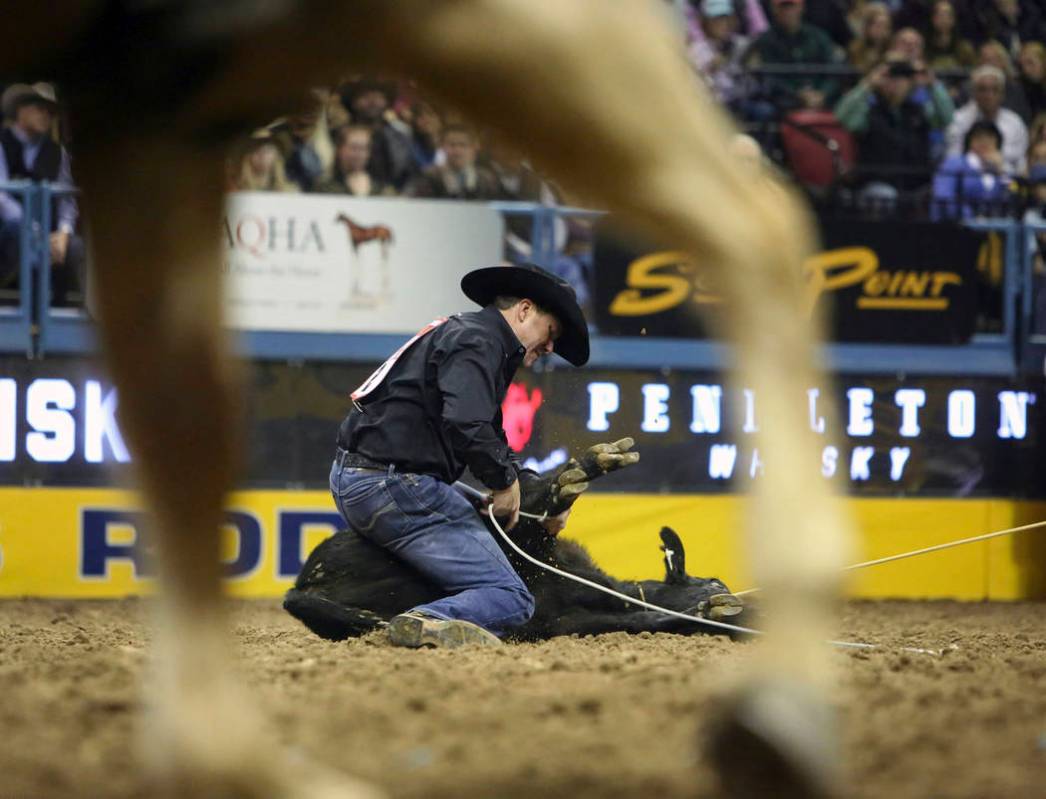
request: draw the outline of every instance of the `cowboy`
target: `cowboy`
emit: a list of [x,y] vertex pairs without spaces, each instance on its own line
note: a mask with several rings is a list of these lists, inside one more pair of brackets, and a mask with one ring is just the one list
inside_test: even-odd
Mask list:
[[[40,82],[32,85],[13,84],[3,92],[0,107],[6,124],[0,132],[0,183],[10,180],[48,181],[72,188],[69,153],[50,135],[59,108],[53,86]],[[75,198],[67,193],[54,202],[48,241],[52,268],[53,295],[64,300],[68,291],[82,291],[84,283],[85,251],[83,241],[75,232],[78,210]],[[17,281],[23,211],[21,199],[10,193],[0,191],[0,286]]]
[[[519,465],[511,454],[504,434],[500,407],[517,368],[554,351],[576,367],[586,363],[589,356],[588,328],[570,285],[533,264],[480,268],[464,275],[460,288],[483,309],[434,321],[387,360],[352,396],[354,407],[339,429],[337,454],[331,470],[330,485],[339,512],[357,533],[409,563],[448,594],[445,598],[415,608],[392,619],[387,632],[393,645],[454,647],[466,643],[498,645],[500,636],[530,619],[535,601],[470,503],[451,486],[467,468],[489,489],[493,512],[511,530],[520,516]],[[545,521],[547,531],[555,536],[563,527],[568,513]]]

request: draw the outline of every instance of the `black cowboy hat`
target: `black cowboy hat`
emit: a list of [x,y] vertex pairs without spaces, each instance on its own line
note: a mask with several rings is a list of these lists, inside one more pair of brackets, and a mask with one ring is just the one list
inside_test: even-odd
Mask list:
[[526,263],[517,266],[505,265],[476,269],[466,274],[461,281],[461,289],[469,299],[484,307],[492,303],[498,295],[530,299],[557,318],[562,326],[562,333],[553,351],[575,366],[583,366],[589,360],[589,343],[588,328],[574,290],[567,282],[534,264]]

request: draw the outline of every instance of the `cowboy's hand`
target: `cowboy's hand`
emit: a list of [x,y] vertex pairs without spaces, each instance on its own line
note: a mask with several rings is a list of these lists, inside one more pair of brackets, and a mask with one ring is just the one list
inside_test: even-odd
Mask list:
[[[614,442],[597,444],[589,448],[582,456],[580,462],[577,466],[584,472],[588,479],[597,477],[637,463],[640,459],[640,453],[630,451],[634,443],[634,439],[627,437]],[[570,465],[566,471],[570,471]]]
[[640,460],[639,452],[629,452],[635,441],[630,438],[624,438],[614,442],[597,444],[591,447],[581,456],[581,461],[571,458],[556,475],[552,487],[552,501],[549,507],[550,512],[561,512],[571,506],[589,487],[591,480],[636,463]]
[[51,233],[49,239],[51,264],[64,264],[68,247],[69,233],[65,231],[56,231]]
[[492,513],[497,519],[508,518],[509,522],[503,526],[506,531],[513,529],[519,520],[520,500],[520,490],[518,479],[505,489],[493,491],[491,495],[493,506]]

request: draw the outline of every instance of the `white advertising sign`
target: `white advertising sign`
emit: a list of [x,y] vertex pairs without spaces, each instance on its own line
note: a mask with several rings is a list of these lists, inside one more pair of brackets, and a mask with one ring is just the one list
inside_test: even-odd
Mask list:
[[295,195],[251,192],[228,195],[222,232],[225,249],[227,318],[233,328],[244,330],[411,333],[438,316],[473,308],[458,288],[461,276],[471,269],[497,264],[503,257],[503,220],[499,213],[477,203],[320,195]]

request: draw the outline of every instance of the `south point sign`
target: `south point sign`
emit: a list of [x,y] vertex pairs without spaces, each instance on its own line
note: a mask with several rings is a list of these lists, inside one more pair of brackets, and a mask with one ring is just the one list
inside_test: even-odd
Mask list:
[[[640,431],[656,438],[682,426],[697,438],[710,439],[704,468],[709,479],[717,481],[746,476],[756,478],[764,471],[760,451],[749,443],[763,424],[774,424],[776,420],[760,418],[757,393],[747,388],[732,393],[721,384],[695,383],[683,394],[666,383],[642,383],[636,396],[624,398],[618,382],[600,381],[587,384],[588,403],[587,430],[609,434],[610,439],[633,431],[615,429],[614,418],[625,402],[638,404]],[[877,470],[897,484],[903,480],[915,444],[923,437],[929,396],[926,388],[906,387],[877,390],[867,386],[853,386],[844,391],[840,427],[848,439],[848,446],[827,439],[822,450],[821,473],[828,479],[842,472],[855,482],[869,481]],[[986,397],[969,388],[955,387],[934,398],[935,414],[935,428],[943,427],[946,438],[959,442],[987,436],[1002,441],[1023,441],[1028,435],[1029,409],[1036,404],[1036,393],[1020,390],[999,390]],[[819,388],[810,388],[806,395],[809,428],[818,435],[829,435],[825,414],[826,399]],[[888,430],[877,430],[878,417],[889,415]],[[726,414],[735,420],[732,426],[723,423]],[[738,440],[724,440],[724,436],[733,435],[739,434]],[[980,429],[988,419],[991,430]]]

